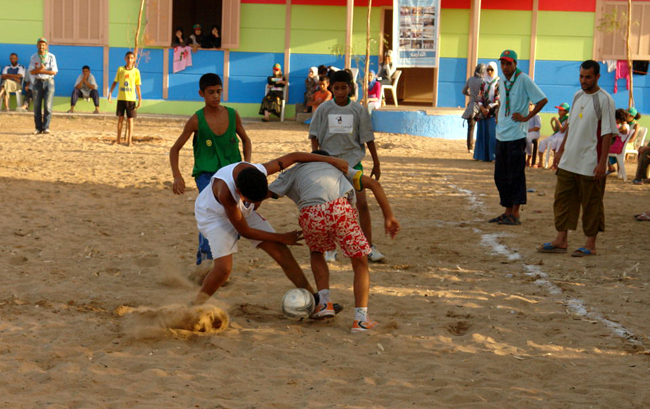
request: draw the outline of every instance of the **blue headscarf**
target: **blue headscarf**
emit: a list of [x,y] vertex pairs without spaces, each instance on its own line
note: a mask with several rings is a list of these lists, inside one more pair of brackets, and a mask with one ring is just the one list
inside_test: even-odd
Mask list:
[[377,81],[376,78],[376,74],[374,70],[370,70],[370,72],[369,72],[372,76],[373,79],[369,82],[368,86],[368,90],[372,90],[374,87]]

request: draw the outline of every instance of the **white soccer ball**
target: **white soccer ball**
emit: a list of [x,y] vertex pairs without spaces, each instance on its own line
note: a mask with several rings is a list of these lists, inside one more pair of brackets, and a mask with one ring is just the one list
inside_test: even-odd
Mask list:
[[286,292],[282,301],[282,310],[285,315],[292,318],[307,318],[315,311],[315,300],[312,294],[308,290],[300,288],[295,288]]

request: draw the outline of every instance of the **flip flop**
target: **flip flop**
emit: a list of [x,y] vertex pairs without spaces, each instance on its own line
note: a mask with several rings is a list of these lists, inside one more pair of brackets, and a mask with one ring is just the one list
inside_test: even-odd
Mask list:
[[573,252],[571,255],[573,257],[584,257],[589,256],[596,255],[595,251],[592,251],[586,248],[582,247]]
[[497,222],[500,225],[521,225],[521,223],[519,218],[512,215],[507,215],[501,220]]
[[554,246],[553,244],[549,242],[547,243],[543,243],[542,245],[538,246],[537,247],[537,251],[541,253],[566,253],[568,249]]
[[650,221],[650,214],[644,212],[644,213],[639,214],[634,216],[635,220],[638,221]]

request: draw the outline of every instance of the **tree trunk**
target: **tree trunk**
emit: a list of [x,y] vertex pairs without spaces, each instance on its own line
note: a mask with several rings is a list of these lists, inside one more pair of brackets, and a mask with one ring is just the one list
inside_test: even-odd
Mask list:
[[138,60],[139,50],[139,43],[141,27],[142,17],[143,11],[145,6],[146,0],[141,0],[140,10],[139,11],[137,27],[135,35],[135,39],[134,52],[133,50],[136,60],[136,64]]
[[626,54],[630,79],[629,95],[629,99],[628,108],[634,107],[633,84],[633,64],[631,58],[631,50],[630,39],[631,35],[632,15],[632,1],[628,0],[627,22],[626,39]]
[[363,103],[367,108],[368,100],[368,82],[370,59],[370,22],[371,14],[372,0],[368,0],[367,21],[366,44],[366,55],[364,71],[363,90]]

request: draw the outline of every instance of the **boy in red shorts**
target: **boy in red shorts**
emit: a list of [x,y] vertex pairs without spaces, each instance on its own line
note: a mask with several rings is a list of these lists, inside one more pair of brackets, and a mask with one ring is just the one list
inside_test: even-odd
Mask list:
[[[344,174],[330,164],[322,162],[301,163],[284,172],[269,187],[269,196],[275,198],[286,195],[296,203],[300,210],[299,221],[306,243],[309,247],[311,264],[319,295],[319,303],[312,317],[317,319],[334,317],[335,311],[329,292],[329,270],[323,252],[335,250],[337,242],[345,256],[350,257],[354,273],[355,317],[351,332],[362,332],[375,327],[379,324],[368,318],[367,308],[369,295],[369,272],[367,255],[371,252],[371,248],[358,222],[358,214],[355,207],[356,191],[362,191],[365,186],[372,191],[384,215],[386,233],[394,238],[401,227],[393,215],[389,202],[381,185],[374,179],[363,175],[362,171],[349,168],[348,173]],[[318,154],[328,155],[326,151],[313,151]]]

